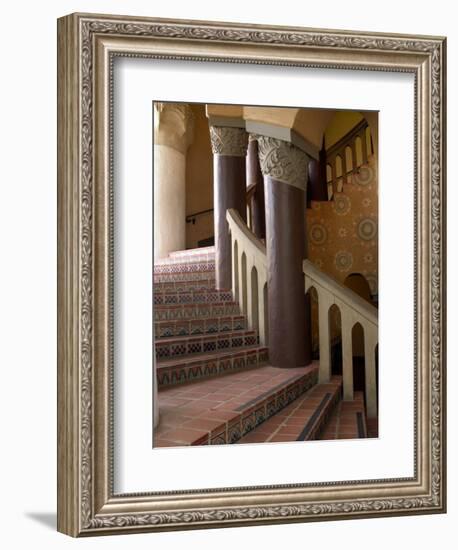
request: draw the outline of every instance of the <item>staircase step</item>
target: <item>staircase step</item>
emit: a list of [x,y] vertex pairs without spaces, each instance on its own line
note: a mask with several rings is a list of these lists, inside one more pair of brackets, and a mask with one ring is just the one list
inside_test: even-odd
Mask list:
[[377,438],[378,436],[378,418],[367,418],[366,420],[367,432],[367,437],[370,438]]
[[215,277],[215,273],[214,269],[209,269],[200,271],[180,272],[167,272],[155,273],[153,278],[154,284],[160,283],[171,282],[186,282],[206,280],[213,279],[213,281]]
[[269,366],[259,367],[243,373],[233,373],[213,379],[198,381],[191,384],[164,389],[159,392],[160,419],[158,428],[154,432],[154,447],[161,447],[234,443],[256,427],[286,407],[316,383],[318,374],[318,362],[308,366],[296,368],[280,368]]
[[155,323],[155,336],[156,340],[176,336],[187,336],[201,334],[214,334],[228,332],[238,330],[242,330],[246,328],[246,318],[242,315],[229,315],[227,316],[206,318],[202,317],[190,320],[180,320],[160,321]]
[[214,254],[215,252],[215,247],[216,246],[212,245],[210,246],[200,247],[191,249],[187,249],[170,252],[169,255],[170,257],[183,256],[198,254]]
[[154,305],[182,304],[210,303],[221,302],[226,302],[233,301],[232,291],[227,290],[204,289],[185,291],[169,291],[161,292],[154,290]]
[[258,346],[249,346],[239,349],[233,350],[203,353],[185,357],[162,360],[156,363],[156,369],[159,389],[163,387],[221,375],[226,373],[250,369],[267,363],[268,359],[268,351],[266,347]]
[[231,349],[240,348],[246,346],[254,346],[258,344],[258,339],[256,331],[252,330],[240,330],[230,332],[208,335],[182,336],[158,339],[155,343],[156,358],[159,363],[165,360],[209,352],[209,353],[224,352]]
[[205,317],[205,318],[216,317],[233,316],[240,315],[240,310],[238,304],[232,301],[228,302],[221,302],[197,304],[155,305],[153,309],[154,313],[154,321],[175,320],[187,320]]
[[[215,246],[210,246],[208,247],[203,247],[185,250],[171,252],[166,259],[170,261],[199,261],[211,259],[214,259],[215,255]],[[155,263],[160,263],[165,260],[156,260]]]
[[207,279],[196,280],[190,281],[180,281],[158,282],[154,282],[154,292],[185,292],[192,291],[205,290],[209,289],[214,290],[215,288],[215,278],[209,278]]
[[215,267],[214,260],[205,260],[207,261],[191,262],[187,261],[183,262],[174,262],[159,264],[156,263],[154,266],[154,274],[161,274],[184,273],[207,272],[214,272]]
[[292,402],[280,412],[240,439],[237,443],[283,442],[302,441],[317,439],[327,420],[340,400],[342,384],[342,378],[335,376],[326,384],[315,385],[303,395]]
[[333,412],[319,438],[320,440],[341,439],[349,439],[364,438],[368,437],[365,415],[364,400],[364,394],[361,392],[354,392],[354,401],[341,401]]

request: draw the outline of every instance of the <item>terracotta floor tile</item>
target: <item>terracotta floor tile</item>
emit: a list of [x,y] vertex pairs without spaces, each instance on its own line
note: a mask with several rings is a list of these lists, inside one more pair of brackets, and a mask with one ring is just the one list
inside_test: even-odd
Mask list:
[[188,444],[205,435],[206,431],[205,430],[201,430],[181,428],[168,431],[163,434],[163,438],[165,439],[183,443],[184,444]]

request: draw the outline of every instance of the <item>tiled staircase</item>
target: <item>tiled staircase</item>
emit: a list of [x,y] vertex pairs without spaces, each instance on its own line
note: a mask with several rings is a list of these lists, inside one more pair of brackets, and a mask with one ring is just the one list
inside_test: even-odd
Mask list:
[[158,426],[154,431],[154,447],[192,445],[317,439],[328,433],[335,438],[326,426],[333,421],[339,406],[342,383],[340,377],[333,377],[329,384],[318,384],[318,362],[300,368],[279,368],[268,365],[268,348],[259,345],[257,331],[247,329],[247,321],[233,298],[230,290],[215,291],[214,264],[214,248],[210,247],[171,253],[169,257],[156,263],[154,270],[154,314],[156,363],[160,417]]

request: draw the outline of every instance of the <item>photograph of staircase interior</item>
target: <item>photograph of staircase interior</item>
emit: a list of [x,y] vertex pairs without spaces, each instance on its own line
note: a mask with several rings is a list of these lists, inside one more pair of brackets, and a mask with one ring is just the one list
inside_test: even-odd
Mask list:
[[154,411],[153,447],[369,438],[378,437],[378,112],[324,109],[154,102],[153,107],[154,141],[154,260],[153,297],[155,363],[153,369]]

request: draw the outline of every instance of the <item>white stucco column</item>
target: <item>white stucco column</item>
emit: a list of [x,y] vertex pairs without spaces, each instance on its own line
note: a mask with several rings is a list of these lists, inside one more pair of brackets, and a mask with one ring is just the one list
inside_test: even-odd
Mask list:
[[169,252],[185,249],[186,245],[186,192],[186,152],[193,139],[193,114],[190,106],[186,104],[166,103],[154,102],[154,252],[154,259],[164,258]]
[[267,342],[266,333],[267,329],[265,319],[266,319],[265,310],[266,306],[264,292],[264,287],[266,283],[266,277],[262,278],[260,273],[258,273],[258,332],[260,345],[265,346]]
[[331,345],[329,319],[329,310],[332,304],[331,299],[323,292],[318,292],[318,313],[319,335],[319,383],[329,383],[331,376]]
[[351,401],[354,399],[353,378],[353,364],[352,341],[352,331],[351,316],[346,311],[344,307],[340,306],[341,316],[342,355],[343,388],[343,399],[346,401]]
[[365,326],[364,331],[365,364],[366,404],[367,414],[368,418],[377,418],[377,397],[376,374],[375,349],[377,344],[377,328],[372,326]]

